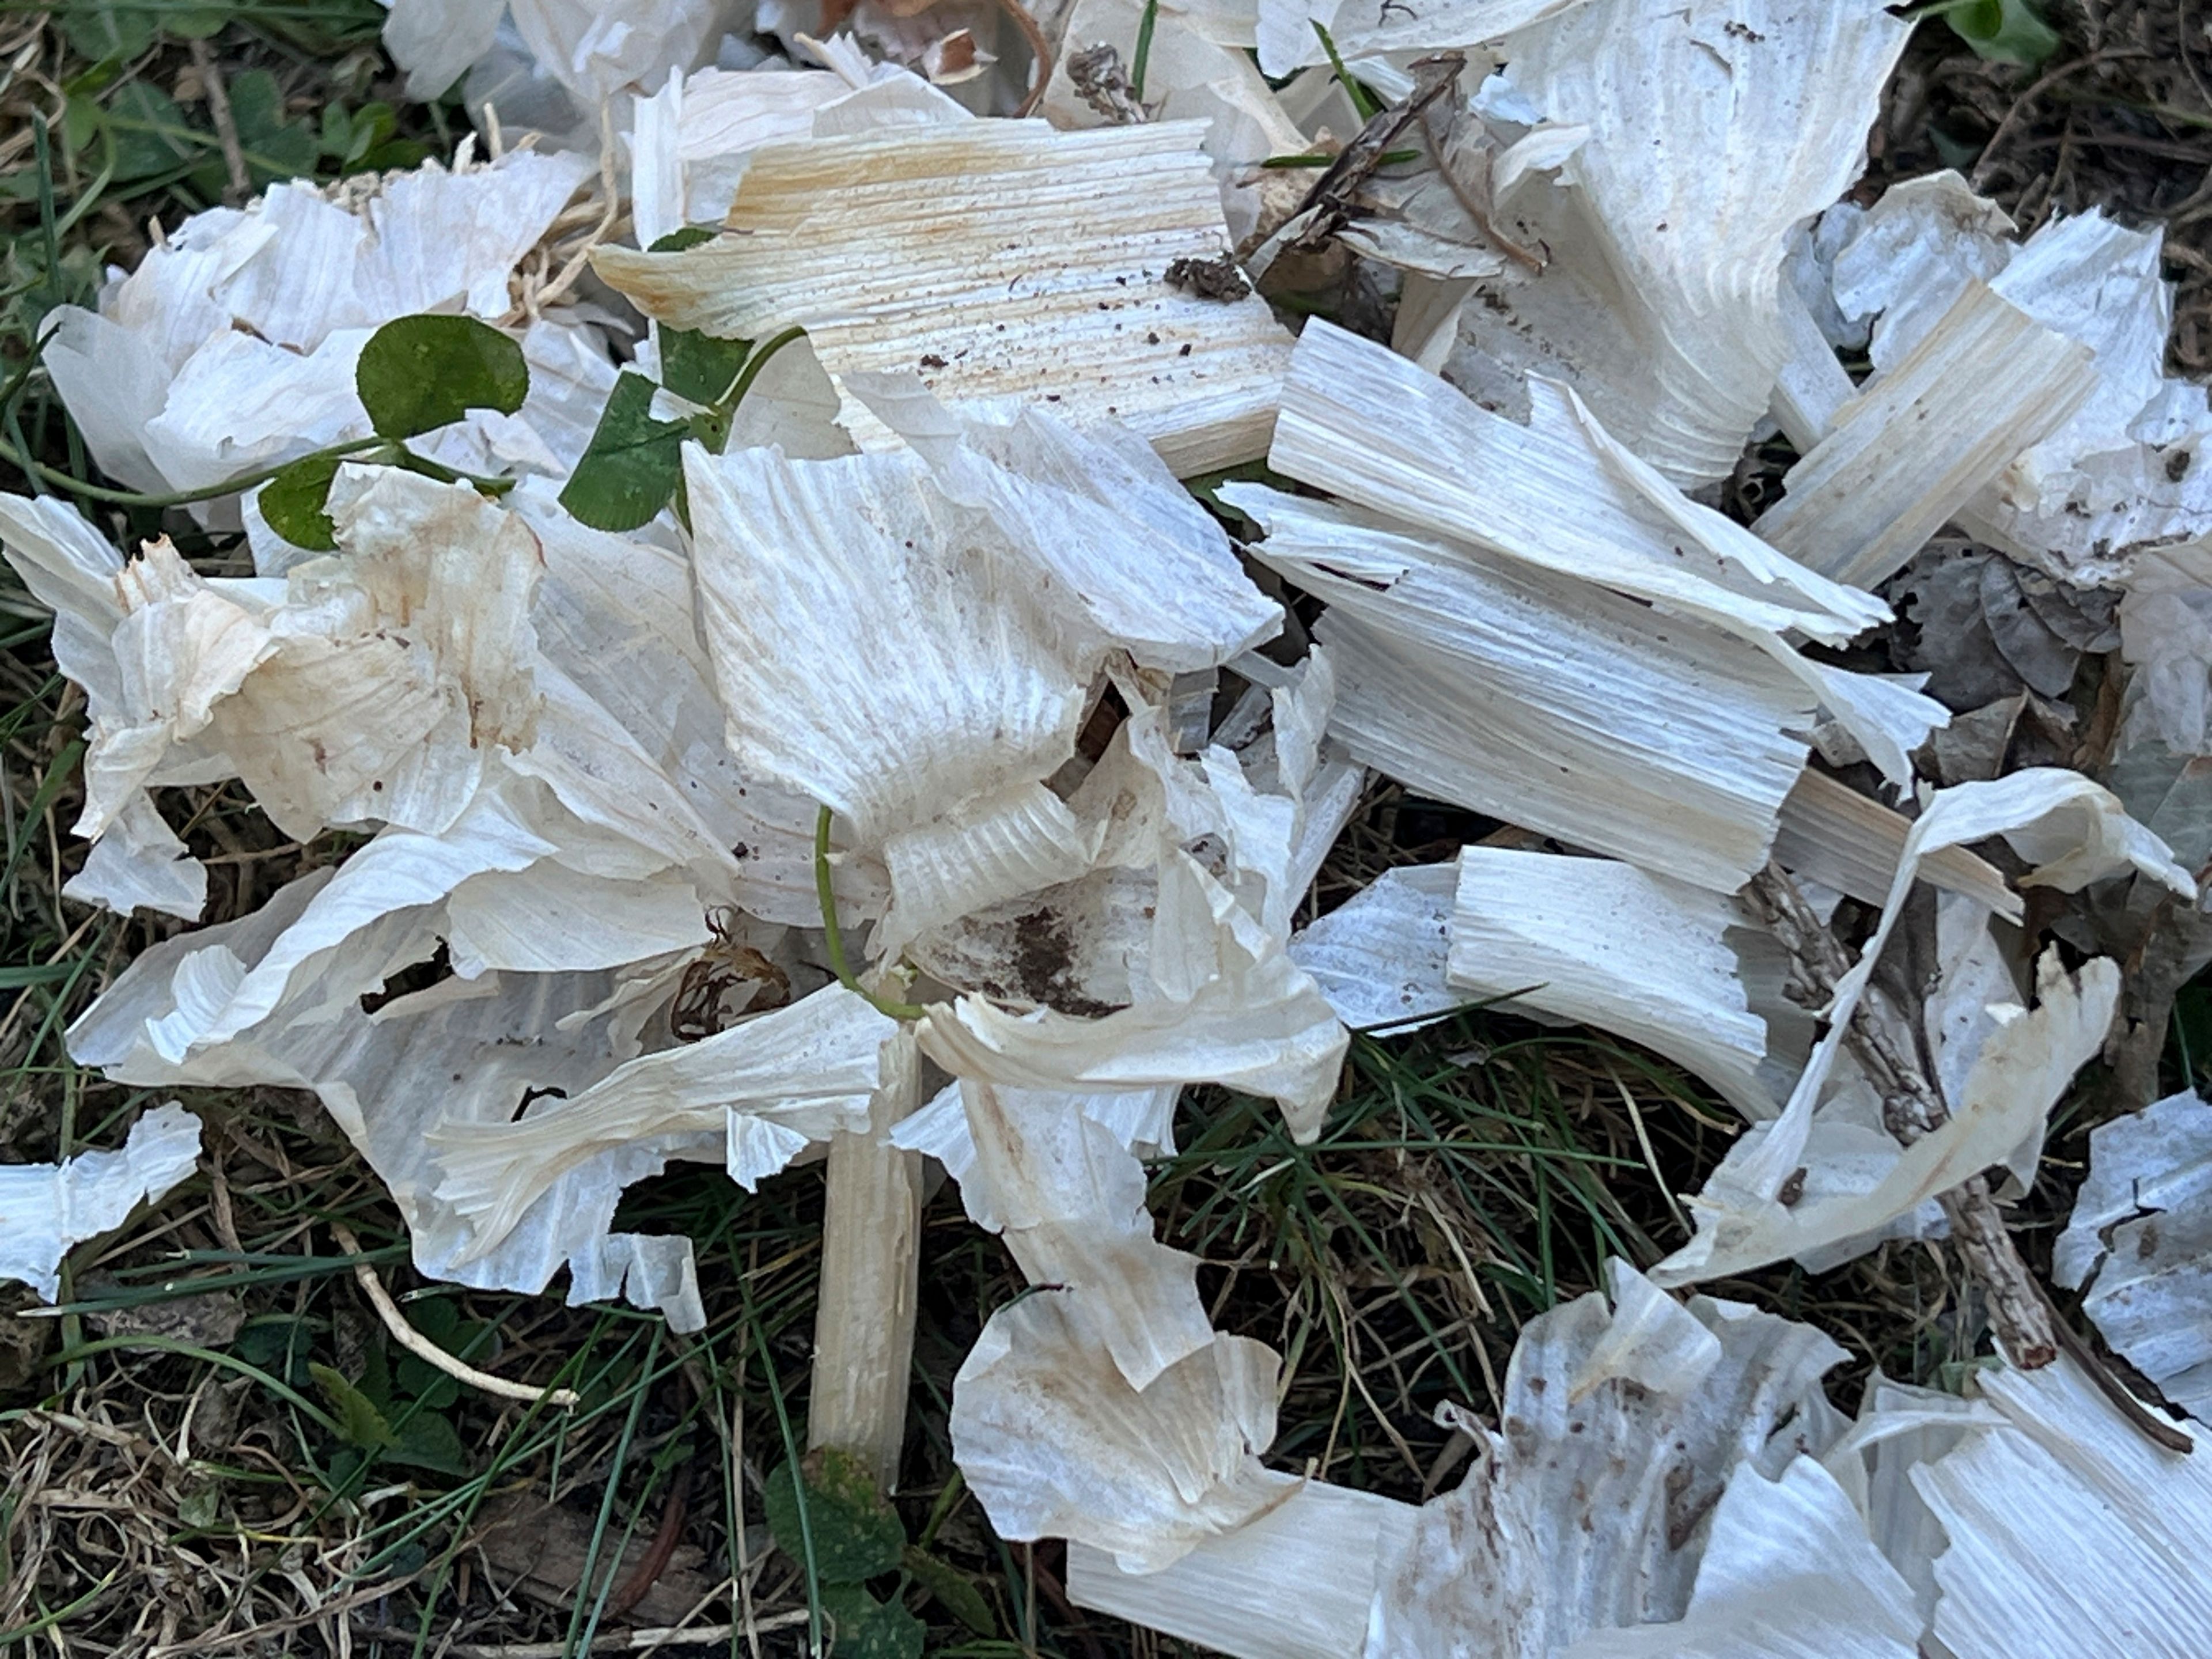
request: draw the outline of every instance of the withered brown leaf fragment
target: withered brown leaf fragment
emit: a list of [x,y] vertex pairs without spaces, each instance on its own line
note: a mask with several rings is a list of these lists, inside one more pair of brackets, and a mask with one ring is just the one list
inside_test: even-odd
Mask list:
[[1312,216],[1285,248],[1290,252],[1316,252],[1359,211],[1354,198],[1404,133],[1441,100],[1455,100],[1459,79],[1467,62],[1464,52],[1449,52],[1422,58],[1412,66],[1416,85],[1405,100],[1373,115],[1315,182],[1300,207],[1299,216]]

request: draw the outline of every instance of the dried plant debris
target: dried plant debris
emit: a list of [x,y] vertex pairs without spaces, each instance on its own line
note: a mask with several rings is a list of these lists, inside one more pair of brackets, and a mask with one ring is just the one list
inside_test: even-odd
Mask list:
[[923,1022],[923,1051],[953,1074],[1016,1087],[1122,1091],[1182,1081],[1210,1081],[1274,1097],[1301,1139],[1316,1134],[1336,1081],[1347,1040],[1346,1030],[1311,980],[1229,891],[1186,854],[1171,854],[1160,865],[1155,917],[1148,944],[1146,980],[1130,1005],[1089,1019],[1047,1007],[1020,1013],[981,996],[966,996]]
[[[2205,1459],[2157,1447],[2139,1436],[2070,1361],[2033,1372],[1998,1369],[1978,1378],[1978,1391],[2003,1423],[1968,1435],[1956,1450],[1911,1470],[1911,1480],[1950,1542],[1933,1564],[1939,1591],[1931,1633],[1962,1659],[1990,1659],[2032,1649],[2057,1627],[2083,1630],[2082,1653],[2183,1652],[2212,1626],[2212,1593],[2202,1565],[2212,1533],[2212,1480]],[[2077,1569],[2054,1575],[2048,1567],[2055,1550]],[[2201,1425],[2177,1431],[2185,1445],[2202,1438]]]
[[1228,1530],[1279,1504],[1298,1489],[1292,1478],[1263,1469],[1256,1457],[1273,1438],[1275,1355],[1258,1342],[1215,1333],[1197,1297],[1196,1258],[1156,1243],[1144,1206],[1142,1168],[1105,1119],[1115,1115],[1103,1100],[1009,1090],[969,1082],[960,1085],[972,1158],[960,1179],[970,1215],[999,1230],[1037,1292],[995,1314],[956,1381],[952,1421],[957,1454],[1003,1537],[1078,1537],[1139,1571],[1167,1566],[1205,1537]]
[[0,1277],[29,1285],[50,1302],[59,1294],[58,1265],[73,1246],[121,1227],[140,1203],[157,1201],[194,1171],[201,1147],[201,1121],[173,1101],[143,1114],[132,1125],[122,1148],[111,1152],[79,1152],[58,1164],[0,1165]]
[[[1810,1054],[1780,1117],[1739,1140],[1693,1203],[1698,1237],[1654,1271],[1662,1283],[1691,1283],[1794,1255],[1871,1247],[1873,1233],[2039,1135],[2043,1119],[2080,1066],[2100,1049],[2115,1012],[2119,975],[2115,963],[2100,959],[2070,977],[2049,954],[2038,972],[2039,1007],[2032,1012],[2015,1004],[1990,1008],[1981,1048],[1948,1121],[1905,1149],[1875,1127],[1885,1114],[1838,1060],[1925,850],[2001,836],[2039,866],[2022,882],[2073,890],[2118,871],[2136,870],[2193,897],[2196,884],[2110,794],[2079,775],[2046,769],[1938,792],[1911,830],[1878,928],[1822,1009],[1831,1028]],[[1828,1157],[1815,1142],[1826,1122],[1837,1139]],[[1846,1146],[1873,1156],[1873,1163],[1843,1157]]]
[[[24,461],[19,392],[55,393],[82,447],[0,502],[0,541],[59,674],[20,860],[96,915],[17,981],[27,1010],[64,972],[70,1090],[302,1090],[361,1154],[430,1279],[653,1310],[675,1334],[811,1356],[811,1385],[776,1393],[781,1430],[840,1458],[876,1514],[921,1469],[946,1493],[906,1566],[939,1601],[973,1589],[930,1553],[956,1531],[1068,1548],[1026,1559],[1036,1590],[1249,1659],[1916,1657],[2212,1651],[2207,1502],[2193,1418],[2212,1395],[2206,1320],[2208,1108],[2160,1056],[2184,981],[2212,957],[2212,521],[2205,389],[2168,374],[2162,237],[2093,210],[2014,221],[1956,173],[1862,185],[1869,133],[1913,24],[1876,0],[1468,0],[1361,9],[1324,0],[665,3],[396,0],[385,38],[417,94],[456,93],[485,150],[196,212],[41,335],[43,360],[0,386],[1,457]],[[73,1094],[58,1163],[0,1167],[0,1271],[52,1298],[93,1266],[70,1255],[191,1171],[198,1121],[144,1100],[120,1151],[85,1151]],[[985,1241],[960,1351],[927,1330],[942,1173]],[[2063,1199],[2087,1127],[2087,1170],[2051,1260],[2110,1360],[2046,1297],[2020,1235]],[[657,1541],[623,1558],[714,1598],[684,1544],[681,1469]],[[820,1197],[775,1262],[727,1259],[757,1211]],[[1524,1018],[1530,1106],[1490,1098],[1492,1032]],[[1876,1367],[1854,1422],[1821,1391],[1847,1338]],[[734,1630],[797,1587],[736,1562]],[[811,1297],[811,1343],[754,1300],[788,1277]],[[1366,1237],[1370,1208],[1428,1253],[1415,1272]],[[907,1444],[915,1376],[938,1389],[930,1446]],[[1441,1148],[1505,1196],[1443,1194]],[[1448,1396],[1468,1352],[1496,1414]],[[1500,1382],[1483,1325],[1523,1322]],[[817,1561],[819,1613],[856,1611]],[[687,1163],[705,1184],[635,1188]]]
[[[1808,769],[1784,802],[1775,849],[1778,860],[1801,877],[1867,903],[1883,904],[1903,856],[1911,824],[1904,816],[1822,771]],[[1984,860],[1960,846],[1930,848],[1922,860],[1920,873],[1931,885],[1974,898],[1986,908],[2010,915],[2017,904],[2001,873]]]
[[1389,869],[1352,898],[1293,937],[1290,957],[1311,976],[1346,1025],[1355,1029],[1390,1028],[1408,1032],[1470,1000],[1451,989],[1448,978],[1458,868],[1450,863]]
[[1347,59],[1376,58],[1467,46],[1511,36],[1554,14],[1586,3],[1588,0],[1457,0],[1406,15],[1386,11],[1370,21],[1342,0],[1259,0],[1255,31],[1261,67],[1270,76],[1282,76],[1303,66],[1324,65],[1330,60],[1316,30],[1326,30],[1338,52]]
[[[1528,425],[1492,413],[1395,355],[1319,322],[1301,336],[1269,459],[1279,471],[1431,535],[1581,582],[1735,636],[1739,649],[1715,652],[1715,666],[1740,661],[1747,676],[1779,667],[1854,733],[1893,781],[1910,775],[1906,753],[1946,718],[1942,707],[1893,682],[1835,669],[1802,653],[1784,635],[1838,643],[1881,623],[1888,613],[1880,599],[1801,566],[1719,514],[1686,498],[1604,428],[1571,390],[1532,376]],[[1515,477],[1515,488],[1487,491],[1468,482],[1493,471]]]
[[[1240,248],[1276,228],[1296,209],[1307,184],[1297,170],[1265,167],[1269,158],[1299,154],[1307,148],[1306,136],[1274,94],[1249,52],[1253,21],[1247,12],[1240,40],[1229,9],[1146,3],[1146,0],[1079,0],[1066,12],[1063,52],[1041,107],[1046,118],[1062,129],[1204,118],[1208,123],[1203,142],[1221,192],[1225,224],[1232,244]],[[1129,78],[1140,38],[1145,40],[1143,97]]]
[[492,53],[504,22],[510,25],[527,62],[591,107],[621,93],[657,84],[670,70],[686,68],[719,32],[721,18],[714,0],[669,0],[616,17],[578,0],[392,0],[383,39],[396,63],[409,73],[411,94],[429,99],[450,88],[465,72]]
[[[355,381],[359,357],[372,330],[404,315],[454,309],[495,322],[514,314],[511,281],[588,173],[579,158],[519,152],[487,165],[440,166],[335,186],[328,195],[302,182],[281,185],[245,210],[218,208],[194,216],[160,241],[137,269],[105,290],[99,312],[58,308],[43,360],[102,470],[136,490],[192,490],[372,431]],[[509,467],[558,477],[573,468],[615,376],[598,328],[568,306],[526,319],[520,341],[533,369],[532,398],[512,415],[484,410],[434,435],[423,453],[441,465],[479,474]],[[301,556],[259,520],[250,498],[242,506],[259,565],[268,573]],[[221,527],[237,529],[240,504],[219,501],[196,510]]]
[[831,68],[769,74],[703,69],[688,76],[673,74],[654,96],[638,101],[631,125],[631,208],[637,242],[647,248],[686,227],[713,225],[726,216],[755,152],[764,144],[890,128],[962,122],[974,118],[967,109],[906,70],[868,60],[856,50],[826,52]]
[[1627,1037],[1669,1057],[1700,1076],[1753,1121],[1776,1114],[1801,1054],[1749,1006],[1746,972],[1730,934],[1748,944],[1757,933],[1730,898],[1616,861],[1472,847],[1462,853],[1451,931],[1450,978],[1473,994],[1507,995],[1525,990],[1522,1005]]
[[1686,485],[1726,477],[1767,404],[1790,349],[1780,306],[1783,251],[1795,224],[1836,201],[1856,178],[1882,84],[1904,47],[1909,29],[1873,0],[1831,4],[1585,0],[1519,33],[1508,44],[1506,78],[1528,118],[1588,130],[1555,185],[1531,183],[1511,204],[1509,234],[1547,256],[1540,271],[1509,263],[1483,303],[1468,306],[1449,375],[1478,398],[1525,408],[1518,384],[1533,373],[1567,379],[1613,434],[1672,481]]
[[1815,1330],[1736,1304],[1698,1299],[1684,1308],[1619,1261],[1610,1265],[1610,1297],[1593,1292],[1525,1327],[1506,1378],[1501,1433],[1463,1418],[1478,1459],[1458,1490],[1417,1509],[1311,1484],[1251,1529],[1276,1547],[1257,1558],[1237,1534],[1200,1544],[1170,1571],[1140,1577],[1096,1551],[1071,1547],[1070,1590],[1078,1600],[1234,1655],[1449,1654],[1479,1638],[1512,1653],[1557,1652],[1597,1631],[1679,1620],[1690,1606],[1700,1556],[1721,1533],[1715,1507],[1746,1474],[1771,1482],[1833,1440],[1844,1422],[1820,1394],[1819,1377],[1843,1352]]
[[2121,595],[2115,590],[2065,584],[1984,547],[1938,540],[1923,550],[1905,573],[1900,610],[1917,631],[1904,665],[1929,675],[1926,690],[1955,709],[1976,710],[2027,690],[2045,699],[2063,699],[2072,686],[2083,655],[2107,652],[2121,643],[2116,611]]
[[1978,283],[2045,328],[2065,336],[2092,352],[2095,380],[2066,419],[2016,456],[1957,516],[1978,536],[2051,574],[2091,582],[2124,572],[2130,555],[2203,534],[2212,524],[2212,501],[2193,462],[2208,427],[2204,388],[2165,374],[2164,356],[2172,310],[2171,289],[2160,275],[2160,233],[2133,231],[2095,211],[2050,221],[2025,242],[2014,241],[2010,221],[1951,173],[1899,185],[1863,220],[1834,258],[1832,297],[1844,316],[1874,317],[1871,351],[1881,379],[1926,349],[1929,335],[1956,299]]
[[[2186,1651],[2163,1637],[2205,1628],[2204,1580],[2190,1557],[2205,1528],[2203,1462],[2148,1443],[2069,1360],[2032,1373],[2001,1368],[1980,1374],[1972,1399],[1878,1383],[1856,1425],[1828,1405],[1818,1381],[1841,1352],[1806,1327],[1702,1297],[1682,1308],[1614,1262],[1612,1312],[1594,1295],[1530,1323],[1514,1354],[1500,1435],[1474,1426],[1481,1460],[1458,1492],[1418,1508],[1315,1483],[1240,1530],[1205,1540],[1166,1571],[1142,1575],[1079,1543],[1071,1546],[1070,1589],[1076,1600],[1233,1655],[1446,1655],[1471,1650],[1598,1656],[1831,1654],[1909,1659],[1932,1633],[1962,1656],[2030,1651],[2059,1618],[2113,1634],[2091,1652]],[[2046,1566],[2051,1523],[2056,1520],[2087,1571],[2052,1575]]]
[[1834,412],[1825,437],[1786,475],[1784,499],[1760,517],[1753,527],[1767,542],[1842,580],[1871,586],[1893,574],[1963,507],[2032,446],[2056,432],[2098,386],[2088,349],[2036,321],[1986,285],[1974,281],[1910,352]]
[[1348,1025],[1412,1031],[1437,1014],[1477,1001],[1505,1000],[1516,1011],[1613,1031],[1666,1054],[1704,1079],[1754,1122],[1775,1115],[1810,1037],[1802,1016],[1778,1000],[1754,1013],[1747,985],[1769,978],[1747,967],[1739,953],[1759,951],[1763,935],[1731,899],[1613,860],[1474,846],[1454,864],[1396,868],[1294,939],[1291,956],[1312,973]]
[[1764,857],[1804,755],[1789,731],[1809,725],[1815,706],[1785,671],[1713,628],[1685,620],[1654,629],[1649,607],[1582,583],[1397,531],[1378,516],[1240,484],[1224,496],[1269,530],[1255,550],[1268,565],[1331,605],[1317,631],[1340,677],[1333,728],[1356,757],[1437,798],[1650,864],[1682,879],[1732,890]]
[[1882,1125],[1881,1104],[1858,1077],[1842,1077],[1821,1111],[1796,1113],[1741,1139],[1692,1205],[1700,1231],[1697,1240],[1654,1271],[1662,1282],[1677,1285],[1749,1270],[1789,1256],[1827,1266],[1870,1246],[1882,1230],[2040,1136],[2044,1119],[2082,1064],[2100,1052],[2112,1020],[2118,991],[2118,969],[2101,959],[2071,981],[2047,957],[2035,1009],[2002,1003],[1988,1009],[1995,1025],[1951,1103],[1948,1122],[1902,1149]]
[[[715,335],[752,338],[799,325],[834,381],[852,371],[915,370],[948,402],[1010,398],[1087,417],[1117,416],[1144,434],[1183,476],[1251,460],[1263,453],[1289,342],[1261,301],[1205,299],[1169,284],[1166,271],[1179,258],[1211,261],[1227,251],[1218,197],[1196,123],[1170,121],[1058,134],[1039,125],[982,123],[766,145],[754,154],[721,237],[684,252],[655,254],[603,248],[593,256],[599,273],[661,322]],[[864,447],[883,447],[890,436],[854,401],[848,387],[843,417]]]
[[2212,1404],[2212,1347],[2203,1307],[2212,1290],[2212,1109],[2194,1094],[2184,1092],[2100,1127],[2091,1133],[2091,1165],[2067,1228],[2054,1245],[2054,1277],[2061,1285],[2084,1291],[2084,1310],[2107,1341],[2177,1405],[2201,1419]]

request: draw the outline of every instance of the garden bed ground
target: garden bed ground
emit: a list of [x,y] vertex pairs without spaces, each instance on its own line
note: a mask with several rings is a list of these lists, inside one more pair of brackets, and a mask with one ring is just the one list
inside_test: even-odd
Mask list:
[[[799,1170],[747,1197],[714,1170],[669,1175],[632,1191],[621,1225],[697,1239],[708,1329],[675,1338],[655,1315],[422,1285],[412,1274],[397,1212],[310,1097],[264,1090],[187,1099],[208,1126],[202,1176],[72,1265],[58,1316],[16,1286],[0,1293],[0,1644],[31,1638],[64,1654],[553,1654],[644,1627],[728,1626],[707,1651],[788,1651],[806,1601],[796,1566],[768,1551],[758,1486],[803,1420],[819,1244],[820,1170]],[[1342,1103],[1317,1145],[1293,1146],[1271,1108],[1206,1090],[1186,1100],[1181,1152],[1152,1170],[1152,1207],[1165,1241],[1198,1254],[1217,1322],[1274,1345],[1291,1377],[1271,1462],[1354,1486],[1418,1498],[1453,1478],[1455,1446],[1431,1415],[1447,1400],[1489,1412],[1519,1323],[1591,1285],[1607,1253],[1647,1265],[1687,1237],[1670,1194],[1696,1189],[1728,1146],[1735,1120],[1668,1065],[1608,1041],[1486,1011],[1389,1041],[1358,1039]],[[240,1],[151,10],[92,4],[0,12],[0,374],[21,365],[46,309],[91,299],[104,265],[136,264],[149,229],[292,173],[326,178],[447,152],[467,126],[457,106],[407,104],[380,48],[372,0]],[[2184,47],[2192,0],[2058,9],[2065,46],[2038,70],[1984,62],[1936,21],[1923,26],[1894,84],[1863,193],[1945,164],[1964,169],[2030,230],[2050,215],[2100,206],[2134,225],[2162,222],[2179,296],[2171,357],[2177,373],[2212,370],[2212,55]],[[46,1161],[113,1138],[144,1097],[71,1066],[60,1034],[125,963],[179,923],[120,918],[69,902],[82,700],[54,671],[41,611],[0,576],[0,1159]],[[945,1423],[952,1376],[989,1313],[1023,1289],[1000,1243],[968,1225],[949,1187],[927,1210],[921,1323],[899,1508],[908,1537],[966,1584],[923,1605],[935,1652],[1097,1656],[1155,1652],[1172,1643],[1068,1605],[1060,1547],[1001,1543],[953,1475]],[[1852,1356],[1839,1398],[1870,1371],[1932,1382],[1978,1351],[1983,1316],[1938,1250],[1898,1243],[1817,1279],[1788,1268],[1761,1275],[1762,1304],[1829,1331]],[[355,843],[285,844],[236,784],[203,792],[184,838],[215,872],[207,921],[226,921]],[[567,1415],[466,1394],[387,1346],[356,1276],[363,1265],[393,1289],[418,1327],[512,1374],[562,1373],[585,1401]],[[1379,788],[1309,902],[1324,908],[1383,866],[1439,856],[1498,826]],[[2014,1220],[2039,1268],[2081,1176],[2087,1131],[2112,1111],[2093,1068],[2054,1121],[2040,1184]],[[5,439],[80,478],[92,476],[56,402],[33,386]],[[2184,992],[2160,1081],[2175,1089],[2212,1055],[2212,988]],[[153,514],[100,509],[118,539],[167,527],[202,570],[239,572],[244,554]],[[1746,517],[1773,493],[1789,454],[1777,446],[1737,480],[1731,506]],[[382,1420],[389,1444],[361,1443],[360,1409]]]

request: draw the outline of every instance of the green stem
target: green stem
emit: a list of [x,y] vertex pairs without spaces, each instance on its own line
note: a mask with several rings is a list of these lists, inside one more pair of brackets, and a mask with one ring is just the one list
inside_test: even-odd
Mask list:
[[840,984],[864,999],[884,1015],[896,1020],[920,1019],[930,1012],[926,1006],[888,1000],[862,987],[848,964],[839,925],[830,861],[830,840],[833,811],[826,804],[819,809],[814,838],[814,867],[818,902],[823,916],[830,965]]
[[64,1622],[94,1602],[115,1580],[123,1569],[119,1567],[112,1571],[76,1599],[58,1608],[42,1613],[37,1619],[0,1633],[0,1650],[36,1636]]
[[[1339,157],[1325,152],[1316,151],[1300,154],[1270,156],[1258,163],[1263,169],[1323,168],[1334,164]],[[1376,166],[1398,165],[1418,159],[1420,152],[1413,148],[1385,151],[1377,160]]]
[[[10,400],[0,404],[0,428],[6,432],[8,447],[27,453],[31,447],[24,433],[15,404]],[[37,472],[26,469],[26,477],[33,498],[47,493]]]
[[125,507],[161,507],[188,505],[236,494],[267,481],[300,462],[326,456],[343,457],[387,446],[389,441],[379,435],[329,447],[200,489],[158,495],[118,490],[82,482],[18,452],[10,446],[0,445],[0,459],[29,476],[35,475],[61,489],[85,499]]
[[965,1489],[963,1474],[956,1465],[933,1505],[923,1528],[916,1540],[916,1547],[927,1551],[933,1546],[939,1530],[957,1504]]
[[1146,0],[1134,45],[1130,77],[1132,98],[1142,106],[1146,75],[1158,14],[1158,0]]
[[745,1310],[761,1358],[793,1485],[796,1513],[800,1534],[801,1556],[808,1612],[808,1653],[816,1659],[823,1656],[820,1582],[805,1489],[801,1455],[760,1317],[750,1299],[750,1280],[745,1280]]
[[419,455],[403,446],[399,446],[396,464],[402,469],[447,483],[467,482],[481,493],[494,497],[504,495],[515,487],[517,480],[512,477],[489,477],[456,470]]
[[[58,322],[34,337],[29,354],[0,388],[0,428],[15,450],[28,455],[32,449],[19,417],[21,393],[40,364],[44,350],[59,330]],[[37,473],[26,470],[25,475],[33,497],[44,494],[42,483]]]
[[45,250],[49,291],[59,297],[60,255],[48,125],[44,113],[33,112],[32,119],[35,161],[39,175],[39,200],[40,225]]
[[112,131],[104,126],[101,130],[102,167],[89,184],[78,190],[67,213],[57,221],[57,234],[64,234],[73,228],[90,208],[101,200],[107,187],[113,179],[117,165],[117,146]]
[[58,332],[60,323],[57,323],[34,337],[30,351],[25,359],[0,386],[0,409],[12,405],[40,364],[44,350]]
[[727,395],[716,407],[717,412],[726,418],[732,414],[750,391],[768,362],[782,349],[804,337],[805,330],[793,326],[772,337],[749,357]]
[[1351,76],[1328,30],[1317,20],[1313,20],[1312,26],[1324,48],[1334,71],[1363,122],[1372,119],[1382,107],[1371,91]]
[[[568,1634],[568,1652],[590,1654],[599,1623],[619,1571],[621,1544],[607,1564],[595,1597],[587,1601],[594,1577],[599,1574],[603,1543],[611,1519],[622,1470],[641,1422],[643,1408],[650,1394],[653,1364],[667,1330],[664,1321],[655,1325],[644,1362],[643,1378],[634,1392],[627,1418],[617,1440],[598,1515],[588,1542],[582,1571],[579,1575]],[[641,1492],[641,1504],[649,1492]]]

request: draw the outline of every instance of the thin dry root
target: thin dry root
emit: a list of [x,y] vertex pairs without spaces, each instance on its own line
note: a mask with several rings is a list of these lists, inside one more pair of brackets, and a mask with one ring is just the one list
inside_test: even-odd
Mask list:
[[[357,1261],[353,1268],[356,1279],[392,1336],[410,1352],[447,1376],[481,1391],[501,1398],[572,1408],[580,1403],[580,1395],[567,1389],[545,1389],[507,1381],[473,1368],[443,1350],[411,1326],[367,1261]],[[338,1244],[351,1255],[362,1254],[358,1239],[344,1224],[333,1222],[331,1228]]]
[[1034,58],[1033,82],[1029,91],[1014,112],[1018,118],[1033,114],[1042,100],[1055,68],[1055,53],[1039,25],[1020,0],[999,0],[999,4],[1020,31]]

